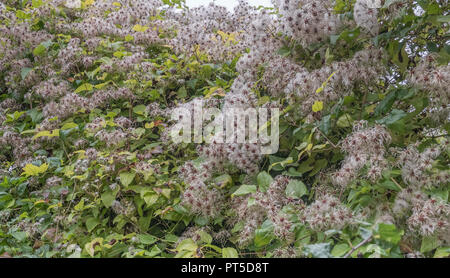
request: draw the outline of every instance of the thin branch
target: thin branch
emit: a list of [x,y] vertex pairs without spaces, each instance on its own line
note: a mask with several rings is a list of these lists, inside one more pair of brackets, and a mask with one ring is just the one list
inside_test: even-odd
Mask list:
[[351,256],[354,252],[355,251],[362,246],[372,240],[372,236],[369,236],[368,238],[364,240],[360,243],[351,249],[351,251],[347,253],[344,257],[345,258],[347,258]]
[[331,144],[334,148],[337,148],[337,145],[332,142],[318,127],[317,131]]

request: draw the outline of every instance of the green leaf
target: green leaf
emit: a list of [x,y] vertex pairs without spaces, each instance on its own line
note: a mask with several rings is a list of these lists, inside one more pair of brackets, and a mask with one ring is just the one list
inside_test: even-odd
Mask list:
[[439,242],[436,236],[429,236],[427,237],[423,237],[420,250],[421,253],[426,253],[431,251],[439,247]]
[[379,184],[381,187],[391,190],[400,191],[401,189],[393,182],[389,180],[387,180]]
[[222,257],[225,258],[237,258],[239,257],[237,252],[236,249],[229,247],[225,248],[223,248],[222,251]]
[[21,241],[22,241],[27,238],[27,234],[26,232],[18,231],[16,232],[14,232],[11,234],[16,240]]
[[232,197],[237,196],[241,196],[246,195],[251,193],[255,193],[257,189],[256,185],[242,185],[231,195]]
[[289,47],[285,46],[284,46],[280,48],[277,53],[283,57],[286,57],[290,55],[291,53],[291,49]]
[[189,238],[180,242],[177,246],[176,250],[179,251],[189,251],[194,252],[196,251],[198,247],[196,243],[190,238]]
[[338,119],[337,124],[338,127],[344,128],[352,126],[353,118],[348,114],[344,114]]
[[146,106],[141,104],[142,105],[138,105],[133,108],[133,112],[139,115],[144,115],[146,110]]
[[185,87],[184,86],[180,88],[177,92],[177,97],[180,98],[186,98],[187,94],[187,91]]
[[324,117],[323,116],[318,128],[326,135],[328,135],[330,133],[331,123],[331,115],[328,115]]
[[312,255],[312,257],[317,258],[329,258],[332,256],[330,252],[331,248],[331,244],[329,243],[320,243],[316,244],[313,244],[304,246],[304,252],[308,255]]
[[107,208],[111,207],[112,204],[115,199],[115,193],[111,191],[106,191],[101,195],[101,199],[103,203]]
[[226,174],[219,176],[214,179],[214,183],[221,188],[224,188],[228,186],[233,184],[233,181],[231,176],[227,174]]
[[268,245],[273,239],[274,238],[273,233],[273,228],[274,230],[273,224],[270,220],[266,220],[261,226],[261,228],[260,228],[255,231],[255,235],[254,242],[255,246],[259,248]]
[[147,234],[139,234],[137,236],[140,242],[145,245],[150,245],[154,243],[158,240],[157,238],[151,235]]
[[200,231],[199,231],[196,233],[200,236],[200,240],[199,243],[210,244],[211,244],[213,239],[212,239],[211,235],[210,235],[206,232],[202,230]]
[[434,258],[448,258],[450,255],[450,247],[441,247],[437,249],[434,255]]
[[36,9],[40,7],[44,4],[42,0],[32,0],[32,7]]
[[329,161],[325,159],[321,159],[316,161],[312,170],[309,174],[310,178],[311,177],[317,174],[321,170],[327,166],[328,162]]
[[86,220],[86,225],[88,232],[91,232],[96,226],[100,224],[100,222],[97,218],[93,217],[91,217]]
[[401,230],[397,230],[396,226],[392,224],[379,223],[378,228],[378,232],[381,239],[391,243],[396,244],[400,241],[405,231]]
[[404,111],[395,109],[393,109],[385,118],[376,121],[377,123],[389,125],[393,124],[402,119],[407,115]]
[[271,175],[264,171],[262,172],[260,172],[257,177],[257,183],[261,192],[266,192],[270,185],[273,181],[273,179]]
[[331,255],[334,257],[341,257],[346,254],[346,253],[350,251],[351,248],[347,245],[349,244],[341,243],[336,245],[331,252]]
[[34,69],[31,68],[25,67],[21,69],[21,77],[23,81],[29,73],[30,72]]
[[123,186],[127,187],[131,184],[134,179],[136,174],[133,172],[123,172],[119,174],[120,180]]
[[146,192],[142,197],[147,205],[150,206],[156,203],[159,197],[159,195],[157,193],[153,192]]
[[384,98],[377,106],[375,109],[375,115],[378,116],[386,113],[390,110],[396,99],[397,95],[397,91],[395,89],[394,91],[390,93],[386,96]]
[[304,183],[298,180],[291,180],[287,186],[285,191],[287,196],[290,197],[300,198],[306,194],[307,194],[307,189]]
[[45,46],[41,44],[39,45],[35,48],[34,47],[33,54],[35,56],[39,56],[43,54],[46,50]]

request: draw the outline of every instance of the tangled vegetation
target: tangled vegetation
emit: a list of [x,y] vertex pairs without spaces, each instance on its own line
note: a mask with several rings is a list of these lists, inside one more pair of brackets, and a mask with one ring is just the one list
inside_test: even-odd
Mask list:
[[[449,154],[450,69],[449,6],[447,0],[274,0],[272,8],[252,7],[242,0],[233,12],[216,5],[189,9],[179,0],[0,0],[0,257],[9,257],[409,257],[450,257]],[[174,124],[170,114],[178,107],[190,109],[199,102],[208,107],[274,107],[280,109],[280,146],[277,154],[265,155],[258,152],[260,144],[219,143],[215,141],[210,144],[173,143],[169,132]]]

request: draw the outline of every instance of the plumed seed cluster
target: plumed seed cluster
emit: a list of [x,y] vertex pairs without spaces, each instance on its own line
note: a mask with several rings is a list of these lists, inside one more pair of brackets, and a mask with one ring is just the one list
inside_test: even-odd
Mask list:
[[299,254],[298,249],[297,251],[295,247],[281,247],[276,249],[272,252],[272,256],[275,258],[298,258],[299,256]]
[[230,12],[224,7],[211,3],[207,6],[203,6],[191,9],[181,18],[179,18],[179,26],[176,37],[170,42],[178,52],[191,54],[204,53],[213,61],[219,61],[232,59],[244,50],[247,45],[244,36],[248,25],[253,20],[257,18],[257,14],[254,8],[250,6],[244,1],[240,1],[238,5],[235,7],[234,12]]
[[384,157],[386,152],[385,145],[390,145],[391,137],[389,133],[383,126],[377,125],[373,127],[367,127],[367,122],[361,121],[354,125],[353,133],[351,134],[341,142],[341,149],[347,153],[340,170],[336,172],[332,175],[333,183],[340,186],[346,186],[356,178],[359,174],[361,169],[367,166],[367,172],[366,177],[375,182],[381,175],[383,170],[384,170],[388,167],[388,163]]
[[213,172],[211,172],[221,166],[213,162],[209,163],[203,163],[197,167],[191,162],[187,162],[180,168],[179,173],[180,178],[186,183],[187,187],[186,187],[182,197],[182,204],[190,209],[191,213],[208,217],[213,217],[219,215],[222,211],[224,207],[224,194],[215,188],[213,186],[209,181]]
[[444,202],[440,200],[434,199],[429,199],[423,202],[419,202],[415,203],[412,209],[412,215],[409,217],[408,222],[409,228],[416,231],[420,234],[426,236],[438,235],[448,239],[449,237],[448,233],[449,233],[450,206]]
[[397,155],[398,155],[396,163],[401,167],[403,181],[410,186],[416,188],[430,188],[445,185],[449,180],[449,170],[438,170],[433,167],[436,158],[438,158],[442,151],[448,149],[447,141],[441,145],[437,145],[427,148],[423,152],[419,152],[415,146],[411,145],[403,150],[397,150]]
[[337,15],[333,13],[333,1],[325,0],[274,0],[272,2],[279,11],[282,17],[279,29],[281,31],[297,40],[305,47],[314,43],[322,42],[331,35],[336,33],[340,26],[340,21]]
[[339,199],[329,194],[325,194],[318,197],[313,203],[300,213],[300,219],[305,223],[309,225],[313,230],[318,231],[324,231],[332,229],[340,230],[349,225],[355,224],[359,216],[354,214],[350,209],[342,204]]
[[[244,227],[240,233],[239,242],[242,246],[248,245],[254,237],[255,230],[268,218],[274,224],[274,235],[288,242],[292,242],[294,240],[293,227],[293,223],[287,214],[282,211],[283,208],[288,205],[292,205],[301,210],[304,204],[300,201],[286,196],[285,191],[290,179],[284,176],[277,176],[265,192],[258,191],[245,198],[243,197],[239,197],[234,199],[231,206],[236,213],[237,217],[236,221],[241,221],[244,223]],[[251,200],[255,200],[253,204],[250,204]]]
[[357,0],[354,6],[354,14],[353,12],[354,19],[357,25],[363,28],[368,32],[373,35],[377,35],[379,31],[378,14],[378,10],[379,6],[377,7],[372,3],[368,3],[368,0]]
[[112,203],[111,209],[118,215],[122,215],[129,216],[133,215],[134,211],[135,211],[135,207],[133,203],[126,199],[122,200],[114,200]]
[[[382,51],[378,49],[372,48],[358,52],[350,59],[346,61],[334,62],[329,66],[324,66],[319,69],[311,71],[304,69],[295,72],[295,76],[288,84],[283,91],[287,94],[293,94],[301,104],[301,109],[304,115],[312,114],[312,105],[317,101],[321,101],[325,104],[338,99],[343,96],[351,94],[352,90],[359,84],[373,84],[384,71],[382,64],[384,55]],[[326,88],[321,85],[328,80]],[[319,88],[323,88],[321,92],[316,92]]]
[[432,104],[429,112],[434,119],[439,122],[447,122],[450,114],[450,93],[449,89],[450,83],[450,65],[438,65],[434,55],[428,55],[422,59],[418,65],[410,71],[408,79],[411,84],[423,90],[430,92],[430,100]]
[[[263,226],[275,236],[273,248],[261,252],[275,257],[286,258],[302,256],[297,248],[299,229],[307,228],[308,233],[351,227],[361,219],[404,227],[409,237],[435,236],[447,245],[450,241],[449,227],[450,211],[447,201],[439,197],[448,186],[449,170],[441,164],[448,159],[448,136],[440,124],[431,136],[418,132],[408,138],[388,132],[396,128],[357,120],[350,135],[347,128],[334,129],[326,136],[344,138],[331,152],[342,150],[345,156],[339,169],[332,168],[331,183],[326,183],[330,170],[303,175],[308,192],[315,192],[315,198],[306,202],[287,193],[297,169],[302,170],[303,161],[295,161],[282,172],[272,169],[276,176],[265,189],[262,185],[243,196],[235,196],[232,192],[236,186],[261,184],[258,174],[272,160],[261,153],[262,140],[249,143],[223,142],[223,134],[215,132],[194,148],[188,144],[177,146],[169,140],[175,121],[184,119],[184,114],[171,120],[174,110],[184,108],[194,116],[196,107],[217,109],[225,127],[231,126],[249,136],[249,123],[227,118],[227,108],[294,108],[281,117],[291,125],[286,130],[291,136],[293,127],[300,129],[319,122],[334,104],[348,96],[356,99],[364,95],[360,119],[373,116],[367,108],[380,104],[381,95],[389,86],[398,85],[414,92],[427,93],[430,103],[424,111],[416,111],[421,124],[430,114],[437,124],[447,123],[449,116],[449,66],[442,62],[445,53],[420,53],[423,58],[409,57],[408,70],[400,73],[395,57],[386,58],[381,26],[419,5],[413,0],[390,1],[372,0],[340,1],[350,9],[341,14],[334,0],[273,0],[274,9],[256,8],[241,0],[232,12],[216,4],[190,9],[179,9],[162,0],[67,0],[21,1],[0,1],[0,181],[12,195],[27,191],[39,201],[32,205],[38,209],[52,205],[49,224],[42,225],[38,217],[33,224],[19,208],[18,202],[0,212],[0,223],[9,225],[10,231],[23,231],[39,245],[47,236],[56,241],[59,228],[89,229],[86,219],[94,219],[88,212],[93,203],[101,207],[102,223],[92,228],[105,227],[142,234],[147,224],[165,225],[176,219],[173,231],[181,233],[177,243],[189,238],[198,244],[210,235],[215,243],[225,246],[235,243],[244,248],[252,245],[256,231]],[[360,214],[351,210],[343,201],[351,186],[364,180],[373,198]],[[314,159],[328,160],[329,150],[319,153],[315,148],[323,138],[311,137],[311,151],[306,154]],[[397,98],[392,106],[411,112],[421,106]],[[48,165],[44,173],[28,177],[22,169],[26,166]],[[209,220],[205,228],[187,226],[183,234],[178,230],[189,217],[195,222]],[[339,35],[345,30],[361,30],[357,39],[350,43]],[[418,52],[408,46],[414,43],[414,29],[406,34],[406,53]],[[329,118],[340,117],[350,105],[344,104]],[[323,103],[323,112],[312,111],[315,103]],[[65,207],[70,202],[69,210],[76,206],[68,218]],[[282,149],[283,154],[295,150],[290,146]],[[82,251],[76,244],[66,249]],[[290,119],[293,114],[301,116],[303,120]],[[426,12],[416,7],[414,15]],[[407,251],[411,257],[424,255]],[[191,118],[190,127],[195,129],[196,123]],[[132,246],[128,254],[138,254]],[[133,244],[141,240],[135,237],[130,240]],[[405,148],[401,139],[412,145]],[[200,248],[196,256],[204,256]]]

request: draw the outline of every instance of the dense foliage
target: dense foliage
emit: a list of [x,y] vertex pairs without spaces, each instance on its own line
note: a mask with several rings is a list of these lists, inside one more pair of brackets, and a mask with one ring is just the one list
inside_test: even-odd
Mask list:
[[[446,257],[450,256],[449,147],[450,48],[448,0],[273,0],[274,8],[252,7],[243,1],[231,12],[218,5],[189,9],[179,0],[0,0],[0,256],[5,257],[391,257]],[[211,144],[174,144],[169,135],[172,126],[171,113],[175,107],[191,108],[200,101],[207,107],[276,107],[281,109],[279,151],[271,156],[258,153],[260,144],[215,143]]]

